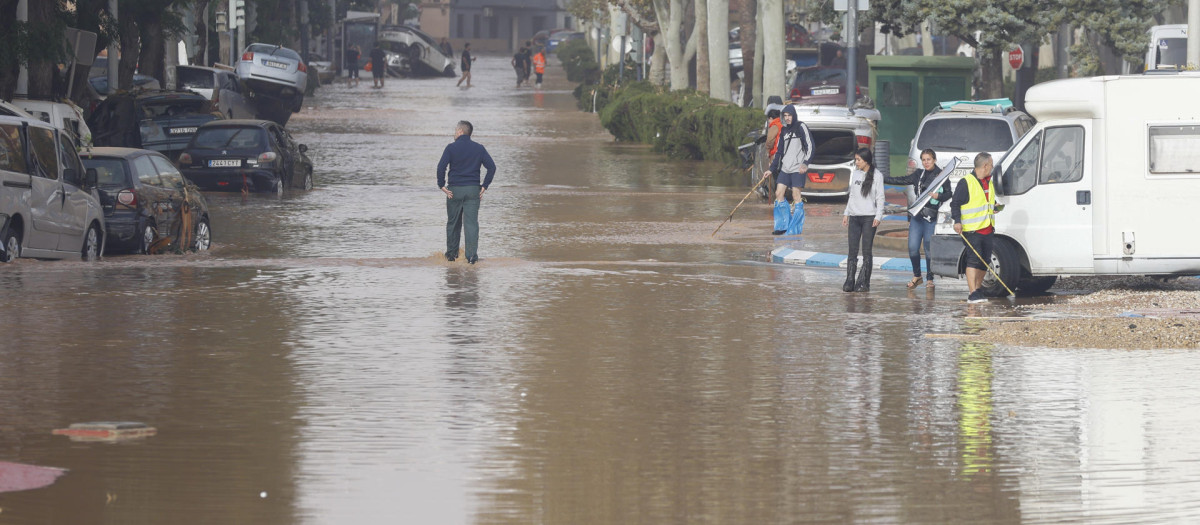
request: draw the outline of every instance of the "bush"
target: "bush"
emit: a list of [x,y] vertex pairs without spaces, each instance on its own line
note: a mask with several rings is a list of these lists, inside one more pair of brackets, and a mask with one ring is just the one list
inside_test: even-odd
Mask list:
[[566,42],[557,47],[556,54],[566,71],[568,80],[590,84],[600,81],[601,73],[599,65],[596,61],[593,51],[583,38]]

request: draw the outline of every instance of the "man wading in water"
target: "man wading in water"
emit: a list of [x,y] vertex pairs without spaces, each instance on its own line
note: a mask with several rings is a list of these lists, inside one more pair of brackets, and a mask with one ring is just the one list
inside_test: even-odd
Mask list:
[[[473,125],[464,119],[455,126],[454,141],[445,148],[437,167],[437,184],[447,198],[447,238],[445,255],[446,261],[455,261],[459,252],[460,232],[465,229],[465,256],[469,264],[476,264],[479,228],[478,215],[481,200],[492,180],[496,170],[496,166],[484,146],[471,140]],[[480,180],[481,167],[487,167],[486,175],[481,185]]]
[[[807,166],[813,154],[813,140],[807,126],[798,119],[794,105],[788,105],[781,111],[781,120],[783,127],[779,134],[777,151],[769,169],[764,172],[764,179],[777,172],[776,201],[774,207],[775,224],[773,234],[782,235],[790,229],[795,230],[803,217],[803,203],[801,193],[805,183],[804,177],[807,171]],[[794,212],[789,206],[785,199],[788,187],[792,189]]]

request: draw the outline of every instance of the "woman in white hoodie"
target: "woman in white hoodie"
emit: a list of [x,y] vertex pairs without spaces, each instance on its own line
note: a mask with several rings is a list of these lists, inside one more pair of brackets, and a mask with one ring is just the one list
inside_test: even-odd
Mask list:
[[[847,276],[843,286],[843,291],[848,292],[855,291],[864,292],[869,291],[869,285],[872,269],[872,254],[873,242],[876,230],[882,218],[884,207],[884,184],[883,177],[876,169],[872,151],[864,147],[855,151],[855,168],[850,175],[849,193],[842,225],[848,227],[849,249],[847,263]],[[862,268],[856,279],[855,275],[857,267],[860,243],[863,257]]]

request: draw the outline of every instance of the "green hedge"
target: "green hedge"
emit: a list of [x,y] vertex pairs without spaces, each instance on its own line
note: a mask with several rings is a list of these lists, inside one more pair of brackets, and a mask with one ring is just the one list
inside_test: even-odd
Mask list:
[[[575,40],[558,47],[558,55],[567,71],[568,79],[581,83],[574,91],[580,110],[599,113],[602,125],[620,141],[645,143],[674,158],[720,161],[730,163],[740,162],[737,147],[746,142],[747,132],[761,128],[764,118],[760,110],[741,107],[709,97],[693,90],[669,91],[645,81],[635,81],[638,65],[628,62],[623,75],[616,64],[601,72],[590,47],[582,40]],[[618,80],[623,78],[624,83],[618,87]]]

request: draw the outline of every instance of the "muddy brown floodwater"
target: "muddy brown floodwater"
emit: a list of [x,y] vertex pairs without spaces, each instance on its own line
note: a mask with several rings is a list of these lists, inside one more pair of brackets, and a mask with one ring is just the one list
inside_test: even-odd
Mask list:
[[[669,161],[643,148],[613,143],[594,115],[580,113],[556,64],[544,91],[514,89],[507,57],[484,57],[477,62],[473,89],[455,89],[454,79],[394,80],[383,90],[326,87],[288,125],[316,163],[317,190],[282,197],[211,195],[215,249],[199,256],[110,257],[100,263],[19,261],[0,270],[0,461],[69,469],[49,487],[0,494],[0,522],[84,524],[709,523],[883,522],[888,523],[1188,522],[1200,519],[1200,452],[1191,439],[1200,432],[1200,358],[1194,350],[1130,351],[1015,347],[924,336],[981,329],[979,318],[1021,314],[1003,301],[966,309],[961,282],[908,294],[903,273],[877,272],[869,294],[843,294],[837,271],[762,264],[772,245],[765,205],[751,205],[714,240],[708,235],[745,192],[745,177],[710,164]],[[501,169],[483,203],[481,261],[475,267],[438,260],[444,241],[444,199],[434,186],[434,167],[457,119],[469,119]],[[74,441],[51,431],[87,421],[140,421],[157,429],[156,435],[125,441]],[[840,251],[839,203],[813,203],[803,245],[817,251]]]

